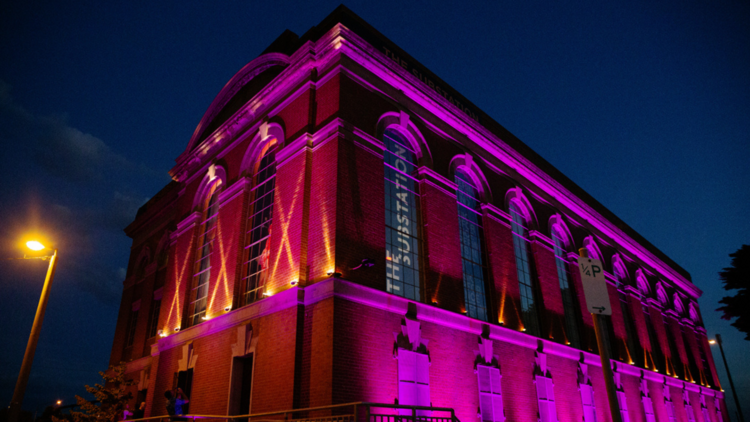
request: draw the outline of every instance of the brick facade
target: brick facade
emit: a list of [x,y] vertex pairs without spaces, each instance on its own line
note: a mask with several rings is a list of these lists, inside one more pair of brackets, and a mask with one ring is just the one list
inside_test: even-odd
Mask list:
[[[534,372],[536,355],[544,354],[554,384],[555,404],[559,422],[579,422],[584,417],[578,379],[579,364],[589,366],[598,422],[611,420],[591,316],[587,310],[575,257],[585,240],[600,253],[609,285],[613,356],[627,399],[631,422],[646,422],[640,388],[642,377],[648,385],[657,420],[667,422],[663,391],[666,382],[679,421],[687,421],[682,393],[686,389],[699,422],[715,422],[714,397],[724,398],[719,386],[694,373],[692,379],[657,371],[649,354],[633,356],[627,345],[628,326],[634,327],[638,345],[648,352],[657,348],[677,367],[696,367],[717,379],[701,320],[684,312],[702,293],[691,284],[689,274],[648,243],[513,136],[347,10],[342,7],[299,41],[287,34],[228,83],[210,107],[171,174],[174,181],[144,206],[126,231],[133,241],[110,362],[127,361],[132,378],[140,379],[148,416],[165,415],[164,391],[175,387],[181,370],[192,373],[190,414],[228,415],[241,399],[248,403],[246,412],[258,413],[360,401],[394,403],[399,396],[397,351],[408,320],[417,322],[421,352],[429,355],[429,389],[432,406],[453,408],[461,421],[475,421],[480,408],[477,372],[483,341],[492,343],[492,362],[499,367],[505,416],[508,421],[536,422],[540,416]],[[402,135],[418,152],[417,187],[418,209],[419,256],[421,298],[412,301],[386,291],[386,244],[383,130]],[[483,235],[481,242],[487,322],[466,316],[465,279],[454,176],[457,167],[481,179]],[[272,220],[261,297],[244,303],[253,181],[263,145],[275,145],[275,185]],[[524,332],[522,299],[509,210],[510,197],[528,208],[530,280],[540,325],[539,338]],[[205,318],[194,323],[187,318],[208,192],[217,191],[219,208],[211,253]],[[551,233],[553,219],[571,233],[563,264],[568,266],[581,339],[580,349],[568,344],[566,316]],[[615,283],[613,255],[622,256],[628,274],[643,274],[646,286],[633,276]],[[154,304],[160,303],[156,337],[148,331]],[[658,287],[685,302],[681,308],[655,294]],[[626,293],[631,323],[621,311],[618,289]],[[700,397],[704,394],[712,420],[702,421]],[[156,259],[163,252],[169,255],[165,276]],[[134,303],[140,308],[136,327],[129,327]],[[667,330],[676,338],[676,356],[672,356]],[[646,327],[652,324],[659,344],[652,344]],[[270,81],[252,90],[254,78]],[[706,352],[708,368],[703,367],[699,348]],[[134,344],[125,344],[134,328]]]

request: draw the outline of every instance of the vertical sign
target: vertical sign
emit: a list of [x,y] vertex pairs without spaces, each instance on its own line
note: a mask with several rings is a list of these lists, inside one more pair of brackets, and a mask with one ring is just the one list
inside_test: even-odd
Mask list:
[[588,310],[590,313],[600,315],[611,315],[612,313],[606,282],[601,261],[584,257],[578,257],[578,266],[581,277]]

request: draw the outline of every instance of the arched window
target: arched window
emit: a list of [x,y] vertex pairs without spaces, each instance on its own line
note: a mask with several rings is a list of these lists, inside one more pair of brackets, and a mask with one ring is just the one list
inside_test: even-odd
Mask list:
[[579,308],[574,288],[571,282],[570,267],[565,255],[566,255],[565,239],[568,238],[559,227],[553,227],[551,234],[554,244],[554,251],[559,283],[561,291],[564,308],[565,325],[568,344],[576,348],[581,348],[581,341],[579,321],[581,319],[578,312]]
[[483,228],[478,190],[475,183],[467,173],[460,168],[456,170],[454,179],[457,186],[457,196],[463,272],[465,304],[467,316],[487,321],[487,304],[485,296],[485,268],[482,243],[483,243]]
[[511,219],[511,225],[513,233],[514,250],[515,254],[520,293],[521,305],[521,315],[524,326],[524,330],[528,333],[536,336],[540,336],[540,325],[538,311],[538,305],[535,299],[535,284],[534,277],[532,273],[532,264],[528,242],[528,231],[526,227],[526,220],[525,215],[517,203],[512,201],[509,208]]
[[190,326],[195,325],[203,321],[206,313],[207,301],[211,268],[211,258],[216,231],[216,225],[219,207],[218,200],[218,191],[216,188],[207,202],[201,226],[201,235],[199,239],[199,248],[196,255],[197,259],[195,265],[195,270],[190,293],[190,301],[188,313],[188,323]]
[[420,286],[421,282],[419,215],[418,207],[419,197],[415,175],[417,168],[417,155],[407,140],[391,129],[384,131],[384,142],[385,146],[384,157],[386,225],[386,261],[387,291],[412,300],[421,300]]
[[249,210],[249,216],[247,236],[247,255],[242,305],[250,304],[262,298],[269,273],[270,243],[270,237],[272,230],[276,167],[275,154],[276,149],[275,145],[267,148],[259,162],[254,177],[254,187],[250,197],[252,201]]

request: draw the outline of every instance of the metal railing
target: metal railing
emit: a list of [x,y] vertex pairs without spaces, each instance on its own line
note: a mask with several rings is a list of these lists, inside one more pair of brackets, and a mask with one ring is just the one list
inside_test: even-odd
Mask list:
[[187,421],[196,422],[196,420],[236,422],[460,422],[455,416],[455,411],[451,408],[399,405],[383,403],[354,402],[343,404],[298,409],[242,415],[207,415],[193,414],[174,416],[163,415],[137,419],[131,419],[127,422],[146,422]]

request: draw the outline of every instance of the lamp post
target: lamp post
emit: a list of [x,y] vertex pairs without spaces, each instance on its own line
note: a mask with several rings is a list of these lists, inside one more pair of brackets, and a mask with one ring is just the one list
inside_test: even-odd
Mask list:
[[716,334],[716,341],[709,341],[710,344],[718,344],[725,367],[729,381],[732,391],[740,422],[744,422],[744,419],[733,382],[723,350],[721,337],[720,334]]
[[[40,333],[49,296],[50,289],[55,272],[57,261],[57,249],[52,249],[54,253],[50,256],[39,257],[45,259],[49,258],[50,262],[34,320],[14,392],[9,408],[9,422],[18,422],[20,416],[22,404]],[[42,244],[36,241],[31,241],[26,244],[29,249],[36,251],[40,251],[46,249]]]

